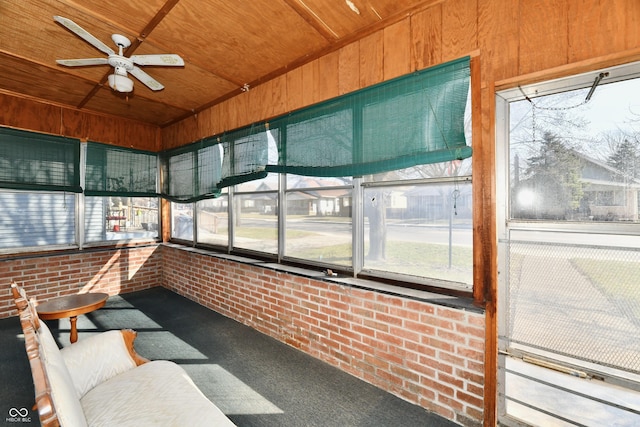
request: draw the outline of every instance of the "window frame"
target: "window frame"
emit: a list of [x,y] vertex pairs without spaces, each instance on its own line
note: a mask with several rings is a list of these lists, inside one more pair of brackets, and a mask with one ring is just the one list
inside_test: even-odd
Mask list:
[[[406,274],[364,269],[364,224],[363,195],[366,188],[414,185],[447,184],[458,182],[472,185],[472,174],[450,177],[442,177],[373,182],[364,182],[363,177],[353,177],[352,186],[340,186],[318,187],[317,190],[326,190],[352,188],[352,213],[351,217],[352,237],[352,264],[348,266],[311,260],[285,255],[286,237],[286,197],[288,193],[300,191],[300,188],[286,188],[287,174],[278,174],[278,189],[263,191],[239,191],[236,186],[228,187],[228,199],[227,208],[229,237],[228,235],[228,246],[199,242],[197,232],[198,202],[185,203],[193,207],[193,240],[186,240],[170,236],[170,241],[176,243],[230,255],[234,255],[306,269],[320,269],[324,271],[329,269],[344,276],[359,279],[371,280],[403,288],[432,292],[461,297],[470,298],[473,294],[473,282],[471,286],[460,283],[431,277],[419,277]],[[262,252],[247,248],[235,247],[235,218],[236,214],[234,198],[254,194],[277,193],[277,253]]]
[[[544,96],[593,86],[596,77],[603,72],[609,72],[613,83],[633,78],[640,78],[640,62],[631,63],[597,69],[574,75],[557,78],[552,77],[548,80],[496,91],[496,160],[495,164],[496,186],[496,229],[498,245],[498,272],[507,272],[509,267],[506,254],[510,230],[529,232],[545,231],[552,232],[567,232],[576,238],[582,235],[596,234],[618,235],[627,238],[640,235],[638,223],[608,222],[582,222],[514,219],[510,217],[510,113],[510,103],[526,99],[523,92],[529,91],[539,96]],[[506,274],[498,274],[498,307],[507,307]],[[506,319],[503,314],[498,320],[499,331],[507,330]]]
[[[528,236],[527,243],[560,244],[579,246],[591,244],[601,236],[616,237],[615,241],[606,243],[607,247],[638,249],[637,239],[640,235],[640,222],[575,221],[542,219],[538,220],[512,218],[510,211],[511,198],[510,111],[510,103],[526,99],[524,93],[533,94],[537,97],[592,87],[600,73],[609,73],[608,82],[613,84],[630,79],[640,79],[640,61],[625,64],[605,67],[558,78],[557,75],[537,76],[548,80],[524,84],[520,87],[511,87],[497,90],[495,95],[496,109],[496,137],[495,142],[496,156],[495,169],[496,195],[496,230],[498,246],[497,251],[498,274],[497,279],[497,335],[496,340],[499,354],[497,371],[498,379],[498,419],[507,425],[518,424],[524,420],[517,420],[507,411],[506,400],[506,358],[511,357],[521,357],[533,354],[532,361],[542,353],[546,361],[559,364],[560,368],[576,363],[575,368],[594,374],[605,383],[611,383],[637,389],[637,383],[616,374],[615,370],[603,369],[594,364],[569,358],[554,359],[551,353],[516,343],[510,346],[509,327],[509,248],[513,234],[516,242],[524,236]],[[597,96],[598,88],[596,84],[593,97]],[[537,235],[553,234],[552,238]]]
[[599,234],[605,233],[631,235],[637,235],[638,224],[618,222],[581,222],[516,219],[510,217],[510,178],[508,168],[504,165],[510,165],[510,133],[509,124],[510,120],[509,107],[510,103],[526,99],[524,93],[535,93],[536,97],[592,87],[595,79],[600,73],[609,73],[608,83],[614,83],[635,78],[640,78],[640,62],[634,62],[563,77],[502,90],[496,92],[496,182],[504,185],[497,188],[496,207],[499,240],[504,237],[507,222],[514,224],[519,228],[526,230],[552,229]]
[[[6,248],[0,248],[0,255],[7,255],[19,253],[33,253],[47,251],[82,250],[86,248],[119,246],[124,243],[134,245],[152,242],[156,243],[162,241],[162,218],[161,207],[162,203],[159,194],[157,197],[158,212],[157,213],[158,234],[155,238],[143,237],[139,237],[123,239],[113,239],[90,241],[86,241],[85,219],[86,217],[86,197],[108,197],[103,195],[95,196],[88,196],[83,192],[76,193],[67,191],[39,190],[31,190],[27,189],[17,190],[9,188],[0,188],[0,193],[13,193],[17,192],[35,195],[42,194],[60,194],[66,197],[73,195],[74,199],[74,223],[75,233],[74,242],[67,244],[51,244],[32,246],[25,246]],[[79,174],[79,181],[81,189],[85,189],[85,181],[87,150],[87,143],[79,142],[79,163],[75,166]],[[156,173],[156,186],[158,186],[159,180],[159,169]],[[150,196],[123,196],[126,197],[152,197]],[[126,150],[126,148],[118,147],[118,149]]]

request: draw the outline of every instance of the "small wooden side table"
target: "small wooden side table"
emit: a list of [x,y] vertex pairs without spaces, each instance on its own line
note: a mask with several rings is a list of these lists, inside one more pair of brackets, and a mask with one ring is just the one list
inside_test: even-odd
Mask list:
[[77,316],[94,311],[104,306],[109,295],[105,293],[84,293],[57,297],[39,304],[35,307],[39,318],[46,320],[51,320],[69,317],[71,325],[70,338],[71,343],[76,342],[78,338],[77,329]]

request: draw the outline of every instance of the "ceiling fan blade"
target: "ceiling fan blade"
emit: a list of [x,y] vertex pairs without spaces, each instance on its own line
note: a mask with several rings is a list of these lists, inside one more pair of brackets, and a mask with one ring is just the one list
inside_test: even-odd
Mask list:
[[85,58],[83,59],[75,59],[55,60],[58,64],[71,67],[79,66],[83,66],[102,65],[108,64],[108,58]]
[[179,55],[175,54],[152,54],[150,55],[132,55],[130,58],[135,64],[144,66],[149,65],[154,66],[184,66],[184,61]]
[[136,66],[132,66],[134,67],[128,72],[131,74],[152,90],[157,91],[164,89],[164,86],[146,73]]
[[114,50],[92,35],[70,19],[59,16],[53,16],[54,20],[58,22],[77,35],[101,51],[109,55],[115,54]]

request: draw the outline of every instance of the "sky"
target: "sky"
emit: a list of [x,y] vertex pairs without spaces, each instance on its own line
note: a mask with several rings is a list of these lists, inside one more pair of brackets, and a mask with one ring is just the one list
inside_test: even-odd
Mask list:
[[[536,105],[535,141],[540,141],[545,130],[549,130],[567,141],[574,148],[593,158],[604,160],[609,156],[611,149],[605,136],[619,135],[621,131],[627,134],[637,135],[636,140],[640,142],[640,78],[608,83],[605,78],[596,88],[589,102],[584,102],[590,87],[577,90],[532,98],[532,102]],[[538,153],[539,145],[530,143],[534,128],[532,118],[532,104],[526,100],[510,103],[511,155],[518,154],[522,160]],[[567,120],[554,122],[555,118],[563,115]],[[582,119],[581,127],[572,125],[579,122],[576,118]]]
[[620,127],[622,129],[631,129],[635,127],[636,131],[640,131],[640,77],[632,80],[628,80],[611,84],[604,84],[597,87],[590,102],[584,108],[585,116],[591,123],[591,133],[595,134]]

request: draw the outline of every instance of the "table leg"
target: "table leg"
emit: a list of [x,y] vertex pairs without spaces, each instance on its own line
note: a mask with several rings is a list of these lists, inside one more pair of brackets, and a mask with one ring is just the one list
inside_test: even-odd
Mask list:
[[71,328],[70,331],[70,342],[73,343],[77,342],[78,338],[76,322],[77,322],[77,316],[71,316],[70,319]]

